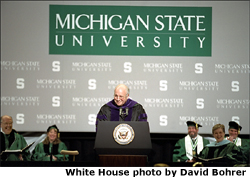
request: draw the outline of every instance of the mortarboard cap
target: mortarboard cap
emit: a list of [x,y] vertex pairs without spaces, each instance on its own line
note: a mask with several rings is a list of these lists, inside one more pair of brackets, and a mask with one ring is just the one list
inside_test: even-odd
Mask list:
[[192,121],[188,121],[186,122],[188,127],[191,126],[195,126],[197,130],[199,127],[203,127],[201,125],[196,123],[197,122]]
[[238,131],[239,134],[242,128],[237,122],[231,121],[229,123],[229,129],[237,129]]

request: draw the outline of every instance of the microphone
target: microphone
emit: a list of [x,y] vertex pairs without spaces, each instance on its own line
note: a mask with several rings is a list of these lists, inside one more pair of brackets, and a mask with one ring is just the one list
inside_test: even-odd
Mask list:
[[128,114],[128,108],[126,108],[126,117]]
[[125,117],[129,116],[128,115],[129,108],[125,108],[125,112],[124,113],[122,108],[120,108],[119,111],[119,115],[123,121],[124,119],[125,121]]
[[120,108],[119,111],[119,115],[122,115],[122,108]]

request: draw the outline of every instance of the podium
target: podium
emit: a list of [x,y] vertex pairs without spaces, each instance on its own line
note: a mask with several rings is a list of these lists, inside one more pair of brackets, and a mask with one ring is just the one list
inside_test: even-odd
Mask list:
[[121,166],[131,167],[142,166],[147,166],[147,162],[148,156],[152,149],[151,139],[150,137],[149,126],[148,122],[128,121],[100,121],[98,124],[96,137],[95,141],[95,145],[94,149],[98,155],[99,161],[99,165],[102,166],[116,167]]

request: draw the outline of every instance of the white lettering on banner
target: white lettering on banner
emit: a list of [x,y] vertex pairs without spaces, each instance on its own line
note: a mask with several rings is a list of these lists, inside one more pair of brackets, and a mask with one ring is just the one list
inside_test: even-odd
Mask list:
[[182,98],[144,98],[144,107],[151,107],[168,108],[179,108],[184,107],[184,102]]
[[89,102],[87,103],[94,102],[104,102],[104,103],[109,101],[113,99],[108,97],[107,98],[103,97],[97,97],[99,98],[91,97],[73,97],[72,100],[74,102]]
[[146,72],[167,72],[171,73],[178,72],[183,72],[183,64],[181,63],[143,63],[143,67],[144,67],[143,71]]
[[36,88],[39,89],[76,89],[76,80],[74,79],[38,79],[36,80],[37,84]]
[[168,124],[168,119],[167,121],[168,117],[167,115],[162,115],[159,117],[160,121],[160,126],[167,126]]
[[65,125],[70,124],[76,124],[76,121],[77,119],[75,114],[37,114],[36,117],[36,123],[39,124],[67,124]]
[[20,113],[16,114],[16,120],[17,118],[16,124],[24,124],[25,119],[23,118],[25,117],[23,113]]
[[99,63],[93,62],[72,62],[72,66],[75,67],[84,67],[88,68],[93,67],[111,67],[111,63],[107,62],[109,63],[101,62],[97,62]]
[[35,70],[39,71],[40,69],[40,62],[38,61],[1,61],[1,70],[5,70],[22,71],[37,71]]
[[19,89],[24,89],[25,85],[24,81],[25,83],[25,79],[23,78],[17,78],[16,81],[16,85],[17,83],[16,88]]
[[[169,44],[168,48],[172,48],[172,42],[173,40],[182,42],[182,47],[185,49],[188,42],[188,39],[192,38],[197,39],[195,45],[201,47],[199,48],[203,48],[203,43],[205,39],[205,37],[204,36],[201,40],[201,37],[188,37],[184,36],[176,38],[176,37],[165,35],[164,37],[160,38],[159,36],[155,36],[152,40],[155,42],[153,46],[156,48],[162,47],[166,48],[166,46],[161,46],[161,45],[160,41],[164,41],[169,43]],[[103,35],[101,40],[105,45],[107,47],[114,41],[120,40],[120,47],[128,47],[130,46],[123,44],[128,40],[135,40],[136,42],[133,46],[137,48],[142,47],[144,48],[147,47],[143,42],[144,38],[141,36],[137,36],[134,38],[128,38],[128,36],[119,36],[121,37],[114,36],[116,37],[111,36],[107,36]],[[83,42],[89,41],[87,45],[91,46],[91,47],[95,46],[94,41],[95,40],[99,40],[101,39],[95,38],[95,36],[91,35],[92,36],[77,35],[79,36],[73,35],[72,38],[72,46],[83,46]],[[56,46],[60,46],[59,47],[64,45],[64,35],[58,36],[60,35],[55,35],[55,42]],[[63,41],[61,42],[59,44],[59,41]]]
[[39,106],[40,104],[40,97],[30,96],[2,96],[1,99],[1,106]]
[[249,106],[249,100],[247,99],[217,99],[217,103],[222,104],[248,104]]
[[231,82],[232,90],[231,88],[232,92],[239,92],[239,82],[237,81],[233,81]]
[[145,98],[144,101],[145,99],[145,103],[174,103],[183,104],[183,99],[181,98],[164,98],[166,99],[162,98]]
[[75,79],[37,79],[37,84],[36,88],[39,89],[76,89],[77,86],[76,81]]
[[205,106],[204,101],[204,99],[202,98],[197,98],[196,101],[197,106],[195,107],[198,109],[204,109],[204,104]]
[[179,81],[179,90],[183,90],[186,91],[184,90],[195,91],[193,90],[198,91],[218,91],[219,89],[219,82],[217,81]]
[[52,71],[55,72],[59,72],[60,70],[60,61],[53,61],[52,64]]
[[202,74],[203,72],[203,64],[201,63],[196,63],[195,66],[195,70],[196,68],[195,73],[198,74]]
[[167,91],[168,89],[168,84],[167,86],[168,81],[164,80],[160,80],[160,84],[159,82],[160,87],[159,90],[162,91]]
[[176,68],[180,69],[183,68],[183,64],[181,63],[143,63],[143,66],[146,68]]
[[250,69],[250,65],[248,64],[215,64],[215,69]]
[[179,81],[180,86],[219,86],[219,82],[217,81]]
[[55,107],[60,107],[60,97],[59,96],[55,96],[53,97],[52,98],[52,106]]
[[217,108],[228,109],[249,109],[249,101],[250,103],[249,99],[218,99],[216,100],[217,104]]
[[146,83],[149,81],[145,80],[108,80],[108,89],[113,89],[119,84],[124,84],[128,86],[131,90],[133,89],[137,90],[136,89],[140,90],[138,89],[145,89],[146,91],[147,87],[148,84]]
[[[205,31],[205,29],[200,29],[200,26],[198,26],[204,22],[199,20],[201,19],[199,18],[205,18],[205,16],[201,16],[189,15],[179,16],[175,24],[173,25],[173,21],[172,19],[177,18],[177,16],[175,15],[158,15],[157,17],[156,15],[155,21],[159,24],[161,28],[156,27],[154,28],[158,31],[160,31],[164,30],[165,26],[165,25],[161,20],[167,19],[168,23],[168,31],[176,31],[177,27],[181,27],[183,31],[191,31],[191,24],[192,18],[196,19],[196,31]],[[188,20],[187,27],[184,24],[182,20],[186,18]],[[173,26],[174,26],[174,30],[173,27]]]
[[250,72],[250,65],[248,64],[215,64],[215,73],[233,74],[249,74]]
[[64,42],[64,35],[61,36],[61,43],[58,42],[58,35],[55,35],[55,42],[57,46],[63,46]]
[[37,119],[42,119],[46,120],[46,119],[50,120],[48,119],[52,119],[63,120],[61,119],[68,120],[74,120],[76,119],[76,115],[74,114],[37,114]]
[[76,84],[76,80],[74,79],[37,79],[37,83],[40,84]]
[[185,121],[183,122],[190,121],[219,121],[219,117],[217,116],[180,116],[180,120]]
[[108,97],[109,98],[101,97],[97,98],[91,97],[72,97],[72,104],[73,108],[75,106],[79,106],[100,107],[104,104],[112,100],[114,98]]
[[96,81],[95,79],[89,79],[88,84],[89,85],[88,88],[90,90],[96,90],[97,86]]
[[99,62],[98,63],[94,62],[72,62],[72,71],[112,71],[112,68],[111,63]]
[[132,71],[132,63],[130,62],[125,62],[124,65],[124,73],[131,73]]
[[96,115],[94,114],[89,114],[88,117],[88,124],[91,125],[95,125],[96,121]]
[[[67,30],[72,29],[72,30],[76,29],[85,30],[94,30],[94,23],[99,23],[99,30],[103,30],[103,31],[111,29],[116,31],[120,30],[124,31],[128,28],[134,31],[139,31],[142,24],[145,30],[149,30],[149,15],[144,16],[145,20],[139,15],[135,15],[135,19],[133,22],[134,16],[132,19],[130,14],[126,16],[128,17],[123,17],[117,14],[109,16],[106,14],[101,14],[97,17],[92,14],[81,14],[77,16],[74,14],[67,14],[63,20],[60,15],[61,14],[56,14],[56,24],[55,29],[59,29],[59,27],[63,29],[66,28]],[[189,31],[193,30],[198,31],[206,31],[206,29],[199,26],[204,23],[205,15],[185,15],[181,16],[171,15],[158,15],[155,17],[155,21],[158,25],[154,27],[156,31],[175,31],[180,28],[183,31]],[[113,19],[120,20],[121,22],[117,24],[113,25]],[[84,25],[79,22],[85,22],[85,25]],[[195,21],[195,25],[192,25],[193,21]],[[184,21],[187,22],[185,25]]]
[[36,120],[36,123],[39,124],[63,124],[67,125],[72,124],[76,124],[76,120]]

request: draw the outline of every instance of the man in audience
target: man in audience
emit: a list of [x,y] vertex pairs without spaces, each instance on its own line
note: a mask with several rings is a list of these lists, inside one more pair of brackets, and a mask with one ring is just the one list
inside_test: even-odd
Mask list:
[[187,121],[188,131],[188,135],[185,137],[177,141],[173,153],[173,162],[194,162],[194,161],[193,157],[198,155],[201,151],[205,145],[209,144],[209,141],[198,134],[199,130],[199,127],[203,127],[202,126],[192,121]]

